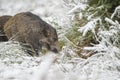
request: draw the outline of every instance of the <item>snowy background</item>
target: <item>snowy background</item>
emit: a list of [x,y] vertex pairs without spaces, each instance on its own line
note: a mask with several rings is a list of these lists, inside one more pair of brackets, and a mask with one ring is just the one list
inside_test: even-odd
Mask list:
[[[93,48],[97,50],[103,50],[103,52],[99,52],[99,53],[94,55],[87,59],[83,59],[75,55],[73,50],[66,45],[66,46],[64,46],[60,53],[61,54],[55,55],[54,53],[48,52],[48,54],[40,57],[32,57],[28,55],[22,50],[21,51],[21,47],[18,43],[9,41],[10,42],[4,42],[0,43],[0,80],[120,80],[120,50],[117,48],[113,46],[107,46],[107,48],[101,40],[101,45],[97,45]],[[65,34],[67,30],[71,27],[71,21],[75,16],[72,14],[79,8],[83,10],[86,6],[79,3],[76,7],[71,6],[69,9],[67,8],[62,0],[0,0],[0,16],[5,15],[14,15],[17,13],[26,11],[30,11],[39,16],[46,21],[52,25],[56,28],[58,33],[59,39],[65,39]],[[85,35],[87,29],[79,29],[78,31],[82,30],[84,34],[82,35]],[[109,19],[106,18],[106,19],[109,23]],[[100,35],[104,34],[103,31]],[[116,24],[120,24],[118,23],[112,22]],[[93,23],[89,23],[88,25],[92,24]],[[105,34],[107,36],[110,34]],[[80,0],[75,0],[78,1]],[[70,14],[69,16],[67,15]],[[53,24],[56,23],[58,24]]]

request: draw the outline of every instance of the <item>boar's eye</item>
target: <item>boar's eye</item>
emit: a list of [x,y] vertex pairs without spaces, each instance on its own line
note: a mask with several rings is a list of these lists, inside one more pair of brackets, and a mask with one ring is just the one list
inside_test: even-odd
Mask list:
[[54,41],[57,41],[57,38],[53,38]]

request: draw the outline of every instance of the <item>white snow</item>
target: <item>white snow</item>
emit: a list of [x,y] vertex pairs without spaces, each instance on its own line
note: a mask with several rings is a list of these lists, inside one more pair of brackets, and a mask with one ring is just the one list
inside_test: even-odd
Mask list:
[[114,12],[111,16],[111,19],[115,17],[113,16],[117,15],[118,18],[120,18],[120,6],[116,7],[116,8]]
[[[7,42],[0,43],[0,80],[120,80],[120,51],[118,47],[112,46],[111,45],[107,46],[102,42],[101,41],[101,45],[96,45],[95,47],[91,48],[85,48],[90,50],[92,49],[98,51],[98,53],[87,59],[83,59],[76,56],[77,55],[71,55],[75,53],[72,49],[68,49],[68,47],[63,47],[63,50],[58,54],[57,55],[50,52],[47,53],[49,54],[44,56],[38,57],[32,57],[28,55],[22,50],[20,45],[18,43],[9,41]],[[26,11],[30,11],[38,15],[46,21],[50,23],[52,25],[57,29],[58,29],[59,36],[60,38],[64,37],[64,35],[69,28],[71,24],[69,23],[71,23],[68,16],[67,17],[68,12],[71,13],[80,8],[80,6],[83,10],[82,3],[81,5],[72,7],[71,11],[68,10],[63,7],[63,2],[62,0],[0,0],[0,15],[13,15],[17,13]],[[94,30],[96,23],[99,19],[95,19],[87,24],[87,25],[79,29],[79,31],[82,31],[84,36],[86,34],[88,30]],[[104,39],[105,38],[111,36],[113,36],[113,34],[116,34],[114,30],[111,30],[112,34],[109,33],[111,32],[101,32],[101,35],[105,35]],[[106,18],[106,19],[109,23],[113,24],[116,22],[112,22],[110,19]],[[53,23],[57,23],[59,25],[54,25]],[[81,0],[75,0],[77,2],[76,3]],[[65,0],[63,1],[68,1],[69,0]],[[60,30],[57,28],[61,28]],[[112,37],[115,38],[117,37]]]
[[85,26],[79,27],[81,28],[77,30],[83,33],[83,37],[84,36],[86,35],[88,31],[93,31],[91,32],[95,33],[95,30],[97,23],[100,19],[98,19],[100,18],[89,21]]

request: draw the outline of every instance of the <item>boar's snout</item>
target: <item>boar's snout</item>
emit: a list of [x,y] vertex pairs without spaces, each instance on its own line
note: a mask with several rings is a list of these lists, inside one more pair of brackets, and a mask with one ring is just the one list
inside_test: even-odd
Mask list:
[[51,49],[51,51],[55,53],[59,53],[59,46],[52,46]]

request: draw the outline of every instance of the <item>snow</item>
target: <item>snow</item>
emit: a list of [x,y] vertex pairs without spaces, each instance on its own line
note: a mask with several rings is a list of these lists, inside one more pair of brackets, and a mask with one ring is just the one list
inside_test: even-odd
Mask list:
[[111,20],[116,14],[119,19],[120,17],[120,6],[116,7],[116,8],[114,12],[111,17]]
[[115,25],[117,24],[110,19],[109,18],[105,18],[105,22],[106,21],[113,25]]
[[[67,46],[64,46],[60,54],[55,54],[51,52],[48,52],[47,55],[42,56],[38,57],[32,57],[27,54],[22,50],[20,45],[16,42],[9,41],[0,43],[0,80],[120,80],[120,49],[117,47],[111,44],[107,46],[105,44],[106,38],[109,39],[108,37],[112,37],[116,39],[115,34],[117,34],[115,30],[112,29],[111,31],[102,31],[100,32],[100,36],[102,36],[102,39],[101,44],[95,46],[91,48],[89,47],[84,49],[90,49],[98,51],[98,53],[87,59],[82,59],[75,55],[73,50],[68,48]],[[67,17],[68,13],[72,13],[80,8],[84,9],[86,5],[78,5],[71,8],[71,10],[67,10],[63,5],[65,3],[61,0],[0,0],[0,15],[14,15],[17,13],[26,11],[30,11],[38,15],[57,29],[60,38],[64,37],[64,35],[71,25],[71,23],[68,16]],[[88,30],[94,30],[96,24],[99,19],[94,19],[93,21],[87,22],[89,23],[85,26],[79,29],[78,31],[82,31],[84,36],[86,34]],[[114,25],[109,27],[112,28],[115,26],[119,25],[119,23],[114,22],[107,18],[105,20]],[[73,1],[71,0],[63,0],[66,1]],[[77,2],[76,3],[81,0],[75,0]],[[54,23],[58,24],[59,25],[55,25]],[[62,28],[60,29],[57,28]]]
[[83,37],[84,36],[88,33],[87,32],[91,30],[94,34],[95,32],[95,30],[97,23],[100,19],[98,18],[99,19],[95,19],[89,22],[84,26],[80,27],[81,28],[77,30],[83,33]]

